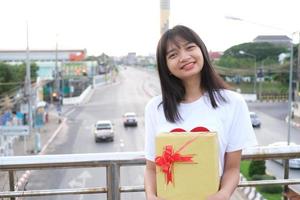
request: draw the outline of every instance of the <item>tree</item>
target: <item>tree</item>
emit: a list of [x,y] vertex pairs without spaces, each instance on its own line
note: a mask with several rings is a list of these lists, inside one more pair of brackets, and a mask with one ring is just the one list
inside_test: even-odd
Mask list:
[[[21,87],[24,83],[24,82],[26,75],[26,64],[24,63],[20,65],[12,65],[5,63],[0,63],[0,96],[4,94],[5,93],[9,94],[13,90],[15,90]],[[35,63],[31,63],[31,80],[34,81],[36,80],[37,76],[38,67]]]
[[238,52],[243,51],[249,54],[257,56],[256,57],[256,63],[263,62],[266,60],[270,63],[278,63],[278,55],[281,53],[287,53],[290,51],[286,48],[269,43],[244,43],[242,44],[236,45],[226,50],[223,55],[217,63],[217,65],[224,66],[222,67],[241,68],[245,68],[254,67],[254,58],[246,54],[241,54]]
[[11,66],[5,63],[0,63],[0,95],[7,91],[9,91],[12,87],[13,86],[8,84],[8,83],[13,81],[13,76],[12,72],[10,68]]
[[269,58],[277,60],[280,53],[288,53],[289,49],[284,47],[275,45],[271,43],[263,42],[261,43],[245,43],[237,45],[231,47],[225,51],[223,56],[233,56],[237,58],[249,58],[249,56],[240,54],[239,51],[243,51],[256,56],[257,60],[257,61],[261,61],[267,58]]
[[[21,65],[15,66],[17,67],[16,72],[17,74],[15,78],[20,81],[25,81],[26,75],[26,63],[22,63]],[[36,80],[38,74],[37,73],[37,72],[39,68],[36,64],[37,63],[31,63],[30,66],[31,80],[34,81]]]

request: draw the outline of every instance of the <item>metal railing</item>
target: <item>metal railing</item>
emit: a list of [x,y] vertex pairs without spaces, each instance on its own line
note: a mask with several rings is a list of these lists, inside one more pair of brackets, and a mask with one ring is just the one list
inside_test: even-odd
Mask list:
[[[7,171],[9,175],[9,179],[10,191],[4,191],[0,192],[0,198],[9,198],[14,199],[17,197],[39,196],[58,195],[69,195],[103,193],[107,193],[107,200],[120,200],[120,194],[123,192],[140,192],[144,191],[144,185],[132,186],[120,186],[120,166],[132,166],[145,165],[144,152],[116,152],[114,153],[100,153],[78,154],[46,155],[23,156],[3,157],[0,158],[0,171]],[[34,170],[39,169],[74,168],[83,168],[86,167],[106,167],[106,176],[107,182],[106,187],[73,188],[69,189],[30,190],[24,191],[17,191],[16,185],[14,181],[14,175],[15,171],[25,170],[30,169]],[[271,147],[267,146],[260,146],[247,149],[243,151],[242,156],[243,161],[244,160],[290,159],[295,158],[300,158],[300,146]],[[239,187],[266,185],[272,185],[276,184],[285,185],[300,184],[300,179],[278,179],[276,180],[248,181],[242,181],[239,183]]]

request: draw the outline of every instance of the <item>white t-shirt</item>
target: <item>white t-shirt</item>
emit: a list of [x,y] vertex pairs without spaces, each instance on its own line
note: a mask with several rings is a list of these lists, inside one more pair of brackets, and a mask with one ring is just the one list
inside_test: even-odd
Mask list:
[[219,143],[220,176],[223,172],[225,152],[231,152],[244,149],[246,147],[257,145],[256,137],[253,130],[247,105],[245,101],[241,95],[235,92],[228,90],[221,90],[221,94],[225,98],[227,102],[218,102],[218,106],[215,110],[212,106],[207,92],[197,100],[191,103],[180,103],[178,109],[182,120],[175,123],[171,123],[166,120],[163,109],[163,105],[158,106],[162,101],[162,96],[157,96],[151,99],[145,109],[145,156],[147,160],[155,161],[155,136],[160,133],[165,132],[170,132],[176,128],[180,128],[185,130],[188,132],[196,127],[205,127],[210,131],[217,132]]

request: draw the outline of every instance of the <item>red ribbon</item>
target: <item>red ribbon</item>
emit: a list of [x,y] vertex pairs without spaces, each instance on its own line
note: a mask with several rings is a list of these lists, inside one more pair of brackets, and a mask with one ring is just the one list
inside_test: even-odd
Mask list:
[[[197,136],[187,142],[177,151],[175,153],[172,145],[166,145],[164,151],[163,150],[162,156],[157,156],[155,160],[156,165],[160,167],[163,173],[165,173],[166,180],[167,184],[174,181],[173,180],[173,176],[172,169],[175,162],[192,163],[193,163],[193,155],[184,155],[184,156],[179,153],[182,150],[199,137]],[[196,127],[191,130],[191,132],[205,132],[209,131],[207,128],[203,127]],[[172,132],[186,132],[185,130],[180,128],[176,128],[171,131]]]
[[182,156],[178,151],[174,153],[173,146],[171,145],[166,145],[163,153],[162,156],[157,156],[155,160],[156,164],[156,165],[160,166],[163,173],[165,173],[167,184],[168,184],[173,181],[173,177],[172,168],[174,163],[177,162],[189,162],[189,163],[193,162],[192,159],[193,156],[191,155]]

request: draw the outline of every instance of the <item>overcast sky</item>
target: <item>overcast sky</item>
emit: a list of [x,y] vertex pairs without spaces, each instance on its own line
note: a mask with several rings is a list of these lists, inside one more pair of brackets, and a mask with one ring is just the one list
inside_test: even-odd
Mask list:
[[[88,55],[98,55],[103,52],[112,56],[125,55],[129,52],[135,52],[139,55],[145,55],[154,54],[159,35],[159,13],[160,0],[155,0],[1,0],[0,5],[1,9],[0,16],[0,50],[26,49],[26,20],[29,25],[29,43],[30,49],[54,49],[57,40],[59,49],[79,49],[86,48]],[[289,34],[300,30],[300,0],[175,0],[171,0],[170,23],[171,27],[177,24],[187,25],[194,29],[205,42],[209,50],[218,51],[223,51],[234,45],[246,42],[250,42],[258,35],[271,34]],[[232,16],[244,19],[244,21],[236,21],[225,19],[225,16]],[[294,41],[298,43],[299,37],[296,33],[293,37]],[[271,26],[287,30],[284,31],[270,27]]]

